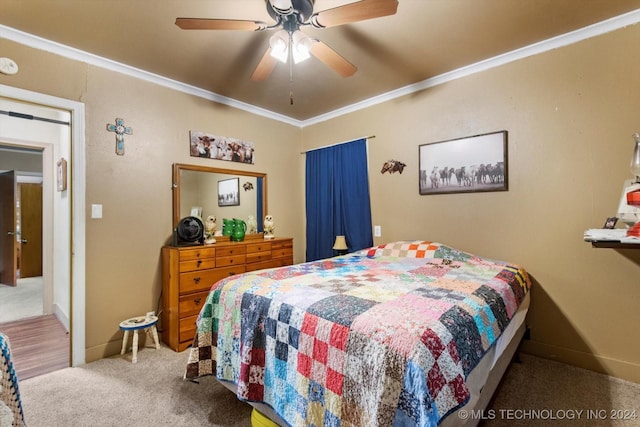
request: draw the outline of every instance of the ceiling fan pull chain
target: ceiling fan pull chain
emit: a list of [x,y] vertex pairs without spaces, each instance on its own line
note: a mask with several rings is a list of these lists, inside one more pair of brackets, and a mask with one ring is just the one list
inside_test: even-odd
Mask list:
[[288,60],[289,64],[290,90],[290,105],[294,105],[293,98],[293,62],[294,64],[293,57],[293,33],[289,31],[289,39]]

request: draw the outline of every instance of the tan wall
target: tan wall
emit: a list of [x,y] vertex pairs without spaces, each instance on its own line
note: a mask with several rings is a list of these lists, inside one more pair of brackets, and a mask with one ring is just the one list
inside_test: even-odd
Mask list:
[[[301,130],[296,127],[245,112],[110,71],[66,59],[2,39],[2,54],[15,60],[20,65],[20,73],[14,76],[0,75],[0,83],[85,103],[86,117],[86,358],[88,362],[119,352],[122,334],[117,327],[121,320],[156,309],[161,289],[160,247],[171,237],[172,215],[171,164],[178,162],[267,173],[269,213],[275,217],[277,235],[294,237],[295,262],[304,260],[303,233],[303,183],[294,179],[300,172],[300,146]],[[223,161],[194,158],[189,155],[189,130],[198,130],[255,142],[255,165],[244,165]],[[116,117],[123,118],[126,126],[132,127],[133,134],[125,137],[125,156],[115,155],[115,134],[106,130],[106,123],[113,123]],[[90,219],[90,204],[103,204],[103,219]]]
[[[524,347],[528,352],[640,382],[640,250],[593,249],[582,237],[584,229],[601,227],[606,217],[615,215],[624,180],[631,178],[628,167],[633,147],[632,133],[640,130],[640,57],[628,50],[640,42],[640,25],[635,26],[454,81],[303,129],[303,142],[306,149],[365,135],[377,135],[369,143],[373,223],[382,226],[382,237],[374,239],[376,244],[403,239],[425,239],[440,242],[487,257],[519,263],[531,273],[534,283],[529,321],[532,339]],[[418,191],[418,145],[484,133],[508,130],[509,192],[419,196]],[[380,170],[384,160],[397,159],[407,164],[403,174],[381,175]]]

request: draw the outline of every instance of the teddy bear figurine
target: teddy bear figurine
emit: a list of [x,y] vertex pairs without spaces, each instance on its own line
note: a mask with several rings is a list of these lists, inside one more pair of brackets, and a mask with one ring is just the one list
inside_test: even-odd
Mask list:
[[206,219],[204,224],[205,230],[205,237],[204,244],[212,244],[216,243],[216,239],[214,237],[216,229],[216,217],[213,215],[209,215]]
[[274,234],[275,227],[272,215],[266,215],[264,221],[264,239],[272,239],[275,237]]

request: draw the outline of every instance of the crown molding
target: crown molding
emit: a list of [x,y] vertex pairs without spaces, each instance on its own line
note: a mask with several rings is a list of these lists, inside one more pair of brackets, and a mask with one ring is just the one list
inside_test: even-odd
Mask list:
[[0,37],[31,47],[137,78],[175,90],[239,109],[254,114],[302,128],[360,110],[410,94],[528,57],[572,44],[635,24],[640,23],[640,8],[631,12],[558,36],[503,54],[409,85],[367,99],[306,120],[299,120],[190,85],[80,50],[2,25],[0,25]]
[[0,24],[0,39],[4,38],[33,48],[46,51],[61,56],[140,79],[188,94],[226,105],[258,115],[290,124],[301,128],[301,121],[249,104],[175,80],[137,68],[46,39]]
[[413,84],[402,87],[332,111],[301,122],[303,127],[308,126],[382,103],[445,83],[493,68],[528,57],[556,49],[629,26],[640,22],[640,9],[558,36],[469,65]]

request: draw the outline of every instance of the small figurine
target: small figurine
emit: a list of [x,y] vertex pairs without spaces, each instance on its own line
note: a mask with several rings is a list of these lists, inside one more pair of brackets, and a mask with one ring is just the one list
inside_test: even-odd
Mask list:
[[257,222],[254,216],[250,215],[248,216],[247,225],[247,234],[253,234],[257,233]]
[[264,221],[264,239],[272,239],[275,237],[274,235],[275,225],[274,227],[273,217],[270,215],[266,215]]
[[204,224],[205,230],[205,239],[204,244],[212,244],[216,243],[216,239],[214,237],[216,230],[216,217],[210,214],[206,219]]

